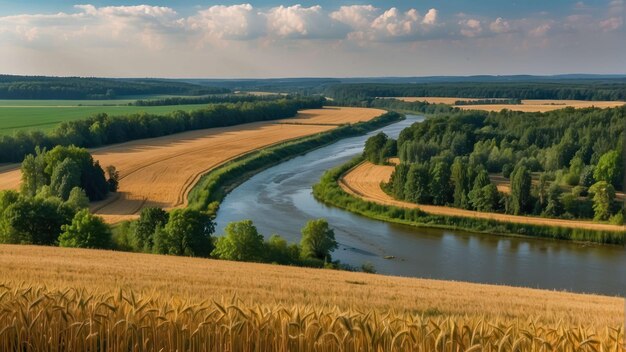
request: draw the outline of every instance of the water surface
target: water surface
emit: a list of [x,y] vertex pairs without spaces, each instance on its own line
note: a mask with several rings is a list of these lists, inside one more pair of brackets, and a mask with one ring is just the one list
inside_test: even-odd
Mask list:
[[[368,135],[345,139],[263,171],[241,185],[226,197],[217,215],[217,234],[221,234],[227,223],[250,218],[266,237],[276,233],[293,242],[300,241],[300,230],[308,219],[326,218],[334,229],[340,248],[333,253],[333,258],[354,266],[360,266],[366,262],[373,263],[378,273],[405,276],[464,281],[619,295],[623,295],[626,288],[626,249],[622,247],[577,244],[566,242],[467,233],[456,231],[420,228],[386,223],[356,215],[343,210],[324,205],[313,198],[311,188],[327,169],[343,164],[361,152],[366,139],[373,134],[382,131],[395,139],[403,128],[422,119],[416,116],[408,116],[407,120],[390,125]],[[396,259],[383,259],[393,255]]]

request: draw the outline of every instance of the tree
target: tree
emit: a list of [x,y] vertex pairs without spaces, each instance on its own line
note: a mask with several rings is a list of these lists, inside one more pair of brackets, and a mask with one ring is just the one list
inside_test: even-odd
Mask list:
[[7,243],[23,243],[43,245],[52,245],[56,244],[63,225],[70,223],[74,214],[74,209],[64,204],[60,199],[52,197],[47,199],[27,197],[20,197],[17,201],[10,205],[3,213],[2,223],[6,225],[6,232],[3,241]]
[[35,154],[29,154],[24,159],[21,166],[21,177],[22,181],[21,186],[21,192],[28,196],[34,196],[40,188],[48,183],[48,178],[45,172],[45,160],[44,158],[45,150],[37,148]]
[[151,207],[143,208],[137,221],[134,231],[134,241],[133,245],[137,250],[147,252],[152,252],[154,241],[153,237],[156,229],[165,226],[168,221],[168,213],[161,208]]
[[50,187],[52,194],[59,197],[64,200],[67,200],[72,189],[80,186],[80,178],[81,172],[79,166],[69,158],[66,158],[54,168],[50,180]]
[[524,165],[520,163],[516,167],[511,175],[511,203],[510,208],[512,213],[516,215],[525,213],[531,203],[531,196],[530,192],[531,186],[531,175]]
[[89,200],[85,192],[81,187],[75,187],[70,191],[66,204],[76,209],[81,209],[89,207]]
[[335,239],[334,231],[330,228],[328,222],[324,219],[309,220],[302,230],[301,249],[303,258],[311,258],[330,261],[330,253],[334,250],[338,248],[338,244]]
[[282,264],[286,265],[299,264],[300,254],[300,247],[296,244],[288,244],[286,240],[278,235],[274,234],[270,238],[265,244],[266,250],[265,260],[268,262]]
[[479,211],[486,212],[493,212],[497,210],[500,202],[500,195],[495,184],[490,183],[482,187],[478,183],[472,190],[469,194],[469,201],[473,208]]
[[446,162],[442,161],[438,161],[432,167],[430,171],[430,180],[431,178],[430,187],[433,203],[433,204],[438,205],[444,205],[448,203],[450,199],[450,170],[449,166]]
[[594,177],[596,181],[604,181],[611,184],[617,188],[621,186],[621,183],[623,174],[623,170],[621,157],[619,151],[613,150],[602,155],[599,160],[594,172]]
[[63,233],[59,237],[59,245],[62,247],[89,248],[110,248],[111,244],[111,232],[108,226],[104,223],[103,219],[90,213],[88,209],[83,209],[77,213],[72,220],[71,224],[62,226]]
[[163,230],[164,237],[160,249],[158,253],[166,254],[192,256],[208,257],[213,249],[213,244],[211,236],[214,231],[214,224],[209,215],[201,211],[189,208],[183,209],[176,209],[170,212],[168,221]]
[[552,183],[548,190],[547,195],[547,199],[545,208],[544,213],[548,216],[557,217],[562,214],[564,209],[561,200],[561,195],[562,193],[560,187],[556,183]]
[[111,165],[106,167],[106,173],[108,178],[107,181],[109,187],[109,191],[111,192],[115,192],[118,190],[119,184],[119,173],[114,166]]
[[609,183],[605,181],[600,181],[591,186],[589,191],[594,194],[593,199],[594,219],[599,221],[606,220],[611,216],[611,207],[615,198],[615,190],[613,186]]
[[405,199],[405,193],[404,195],[405,186],[407,179],[407,175],[409,168],[408,164],[401,163],[396,166],[390,178],[391,192],[395,198],[401,199]]
[[225,229],[225,235],[217,239],[215,248],[211,254],[213,256],[221,259],[239,261],[261,261],[263,258],[263,246],[264,248],[263,236],[259,234],[256,228],[250,219],[237,222],[232,222],[227,225]]
[[383,156],[382,152],[388,140],[387,135],[381,132],[371,137],[366,141],[364,150],[363,154],[366,159],[371,162],[375,164],[379,164],[383,162],[382,157]]
[[468,208],[469,204],[468,196],[469,190],[469,180],[467,170],[468,167],[467,164],[462,157],[456,157],[452,165],[451,172],[451,180],[454,186],[454,191],[453,196],[454,202],[454,206],[460,208]]
[[407,175],[404,190],[404,198],[405,200],[420,204],[426,204],[430,202],[429,177],[428,167],[425,164],[414,163],[410,165]]

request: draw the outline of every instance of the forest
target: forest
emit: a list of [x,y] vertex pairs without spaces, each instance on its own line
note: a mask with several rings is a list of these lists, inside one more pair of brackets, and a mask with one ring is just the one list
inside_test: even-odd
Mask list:
[[198,85],[168,80],[144,79],[118,79],[71,77],[20,76],[7,75],[0,75],[0,99],[114,99],[126,96],[151,95],[160,94],[193,95],[219,94],[230,93],[229,89]]
[[[423,204],[441,205],[488,212],[500,212],[518,215],[534,215],[570,219],[593,219],[623,225],[624,217],[622,206],[615,200],[617,191],[624,189],[624,164],[626,129],[626,107],[608,109],[566,109],[543,113],[523,113],[507,111],[491,113],[477,111],[459,112],[429,118],[402,131],[397,141],[382,134],[371,137],[366,143],[364,155],[372,163],[385,163],[389,157],[398,155],[400,162],[396,167],[390,182],[383,188],[397,199]],[[506,179],[510,186],[510,193],[499,192],[493,180],[496,175]]]
[[0,136],[0,162],[21,162],[25,155],[35,152],[36,147],[51,149],[58,145],[67,146],[71,145],[88,148],[129,141],[138,139],[162,136],[192,130],[229,126],[246,123],[284,118],[295,116],[300,109],[323,107],[325,99],[321,98],[286,98],[278,100],[222,104],[212,104],[200,109],[189,112],[177,111],[164,115],[156,115],[144,113],[118,116],[112,116],[105,114],[99,114],[83,120],[67,121],[48,133],[37,131],[26,132],[20,131],[11,136]]
[[380,84],[376,83],[362,84],[341,84],[329,86],[326,90],[327,95],[340,102],[348,102],[361,101],[379,97],[457,97],[487,99],[502,98],[513,99],[541,99],[596,100],[626,100],[626,81],[617,79],[612,81],[568,82],[559,83],[533,82],[484,82],[405,84]]

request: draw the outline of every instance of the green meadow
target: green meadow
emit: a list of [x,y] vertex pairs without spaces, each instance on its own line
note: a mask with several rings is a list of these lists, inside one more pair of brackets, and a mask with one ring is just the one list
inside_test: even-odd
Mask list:
[[18,131],[28,131],[35,130],[46,131],[54,129],[59,124],[66,121],[84,119],[99,113],[106,113],[110,115],[120,115],[143,112],[155,114],[164,114],[178,110],[190,111],[202,108],[206,104],[158,106],[129,106],[128,104],[135,101],[135,99],[123,99],[119,100],[0,100],[0,135],[12,134]]

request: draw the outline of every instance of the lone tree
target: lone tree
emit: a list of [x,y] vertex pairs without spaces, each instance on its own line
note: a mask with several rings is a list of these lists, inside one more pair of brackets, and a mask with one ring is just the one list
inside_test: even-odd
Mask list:
[[313,258],[323,260],[330,260],[330,253],[334,250],[338,248],[338,244],[335,239],[334,231],[330,228],[328,222],[324,219],[309,220],[302,230],[301,249],[303,257],[308,258]]

